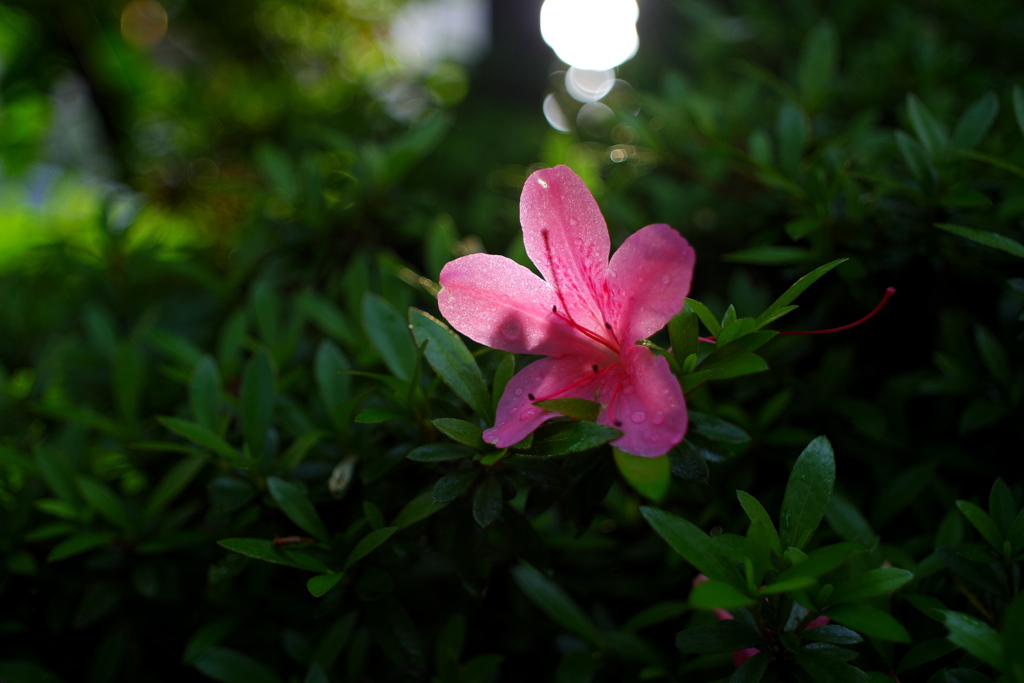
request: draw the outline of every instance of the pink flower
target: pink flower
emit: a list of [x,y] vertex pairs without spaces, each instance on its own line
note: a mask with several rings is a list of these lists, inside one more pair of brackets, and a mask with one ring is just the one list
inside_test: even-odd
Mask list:
[[556,414],[533,405],[538,400],[575,397],[598,402],[602,406],[597,422],[622,430],[623,435],[612,444],[633,455],[660,456],[682,440],[688,423],[683,394],[666,361],[635,342],[654,334],[684,307],[696,255],[685,239],[665,224],[648,225],[629,237],[609,260],[610,241],[603,215],[582,180],[565,165],[533,173],[523,188],[520,213],[527,253],[544,279],[503,256],[470,254],[447,264],[440,274],[439,310],[455,329],[481,344],[515,353],[547,356],[525,367],[510,380],[498,405],[495,426],[484,431],[484,439],[500,448],[516,444]]

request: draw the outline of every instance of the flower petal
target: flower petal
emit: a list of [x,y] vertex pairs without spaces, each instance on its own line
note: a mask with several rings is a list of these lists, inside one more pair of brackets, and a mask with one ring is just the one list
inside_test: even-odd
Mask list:
[[593,331],[603,331],[604,322],[600,303],[604,300],[610,242],[607,227],[598,205],[582,180],[566,166],[559,166],[535,172],[525,183],[521,198],[520,213],[527,253],[544,277],[555,289],[559,299],[558,306],[579,324]]
[[484,254],[471,254],[447,263],[442,270],[439,280],[443,288],[438,295],[438,303],[441,314],[455,329],[479,343],[514,353],[556,356],[588,352],[592,343],[550,311],[558,301],[553,288],[528,269],[503,256]]
[[[595,363],[607,362],[608,358],[574,356],[562,358],[546,358],[533,362],[511,378],[497,407],[495,427],[485,430],[483,434],[484,441],[501,448],[516,444],[547,420],[558,415],[532,405],[532,401],[557,393],[557,398],[584,398],[590,400],[600,400],[600,393],[605,387],[614,385],[620,364],[606,372],[595,374],[592,368]],[[593,381],[583,381],[570,389],[562,391],[588,376],[594,375]]]
[[609,301],[606,309],[623,345],[633,344],[638,340],[648,337],[664,327],[673,316],[683,309],[690,287],[695,260],[695,251],[680,234],[667,225],[658,224],[645,227],[630,236],[613,255],[610,262],[608,282],[610,291]]
[[650,349],[640,346],[630,346],[623,351],[624,372],[619,390],[611,405],[611,410],[606,410],[597,421],[622,430],[624,435],[612,443],[622,450],[634,455],[654,457],[663,455],[682,440],[687,428],[688,419],[684,398],[678,381],[671,371],[665,358],[655,355]]

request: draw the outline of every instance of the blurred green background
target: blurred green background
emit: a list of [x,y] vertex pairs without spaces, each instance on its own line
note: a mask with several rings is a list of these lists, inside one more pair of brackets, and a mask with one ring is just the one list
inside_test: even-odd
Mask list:
[[[442,440],[428,419],[472,415],[434,381],[420,403],[359,372],[400,377],[413,371],[381,351],[381,337],[415,351],[403,321],[410,304],[436,314],[431,289],[444,262],[482,249],[525,261],[517,215],[521,183],[535,169],[565,162],[585,179],[604,210],[615,245],[646,223],[670,223],[695,246],[698,262],[691,294],[718,316],[756,316],[801,275],[835,258],[849,259],[807,292],[778,329],[820,329],[845,324],[869,312],[889,285],[899,292],[876,319],[844,334],[777,339],[761,351],[770,371],[705,385],[687,396],[688,406],[740,430],[693,441],[705,469],[680,475],[663,504],[703,527],[742,533],[734,490],[750,491],[775,512],[795,456],[814,436],[826,433],[836,450],[839,482],[826,536],[875,540],[875,559],[916,572],[909,592],[979,616],[997,628],[1019,585],[1019,563],[939,551],[978,540],[954,501],[984,502],[998,477],[1021,502],[1024,274],[1024,8],[1016,0],[778,0],[640,0],[639,53],[617,69],[612,93],[593,104],[571,97],[562,64],[538,33],[539,0],[448,1],[348,0],[5,0],[0,9],[0,550],[3,554],[0,680],[443,681],[544,680],[712,680],[729,674],[729,660],[683,658],[671,644],[682,618],[657,624],[644,638],[659,654],[587,643],[525,599],[508,571],[521,557],[552,572],[603,629],[661,600],[684,600],[694,572],[669,560],[636,511],[642,499],[617,477],[606,449],[565,475],[594,489],[546,490],[554,510],[535,517],[514,497],[531,539],[476,527],[462,500],[392,542],[398,549],[358,576],[359,594],[312,599],[295,569],[256,563],[215,545],[223,538],[298,534],[267,482],[274,477],[298,482],[344,550],[434,482],[434,470],[402,459],[413,447]],[[244,423],[244,384],[266,367],[272,388],[264,435]],[[918,642],[947,635],[919,604],[900,598],[891,608]],[[901,674],[901,680],[928,680],[953,667],[978,669],[981,661],[948,649]],[[857,663],[872,671],[895,672],[908,646],[874,642]],[[197,420],[220,440],[199,445],[166,420]],[[256,454],[260,467],[240,468],[218,444]],[[212,377],[216,404],[196,406],[196,383]],[[394,420],[355,422],[358,412],[379,407]],[[354,484],[329,483],[351,457]],[[482,351],[484,375],[492,377],[501,357]]]

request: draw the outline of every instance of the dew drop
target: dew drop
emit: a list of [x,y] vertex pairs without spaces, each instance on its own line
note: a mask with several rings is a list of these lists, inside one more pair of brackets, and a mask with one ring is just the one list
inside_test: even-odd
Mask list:
[[657,411],[653,416],[652,420],[653,424],[657,426],[661,425],[664,421],[664,415],[662,411]]
[[520,407],[521,406],[515,406],[510,410],[510,414],[514,415],[519,411]]
[[514,392],[514,395],[517,396],[521,396],[523,392],[524,391],[520,388],[516,388]]
[[661,282],[663,286],[667,286],[671,283],[671,279],[670,275],[667,275],[667,274],[662,277]]
[[624,388],[623,393],[627,394],[631,394],[635,392],[635,388],[633,385],[629,385]]
[[646,419],[646,414],[641,411],[637,411],[631,415],[631,421],[636,424],[643,423]]
[[532,410],[527,410],[522,413],[519,417],[520,421],[525,421],[532,418],[536,415],[536,411]]
[[538,178],[537,181],[543,188],[547,189],[549,186],[547,182],[543,180]]
[[660,435],[658,434],[654,434],[649,437],[649,440],[653,443],[657,443],[660,439]]

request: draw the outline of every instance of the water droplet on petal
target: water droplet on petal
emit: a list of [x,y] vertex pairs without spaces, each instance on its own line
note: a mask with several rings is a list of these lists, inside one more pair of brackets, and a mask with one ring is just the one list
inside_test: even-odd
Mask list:
[[519,417],[520,421],[525,421],[532,418],[536,415],[536,411],[532,410],[527,410],[522,413]]
[[538,178],[537,181],[542,187],[546,189],[549,187],[547,182],[543,180]]
[[660,439],[660,435],[658,434],[654,434],[649,437],[649,440],[653,443],[657,443]]
[[511,408],[510,413],[510,414],[514,415],[519,411],[520,407],[521,406],[515,406]]
[[634,393],[635,389],[634,385],[629,385],[624,388],[623,392],[626,394],[630,394]]
[[653,416],[652,420],[653,424],[657,426],[662,424],[664,421],[664,415],[662,411],[657,411]]
[[523,392],[524,391],[520,388],[516,388],[514,392],[514,395],[517,396],[521,396]]
[[667,274],[662,277],[661,282],[663,286],[667,286],[671,283],[671,279],[670,275],[667,275]]
[[631,415],[631,419],[633,423],[638,424],[642,423],[646,420],[647,414],[641,411],[637,411]]

